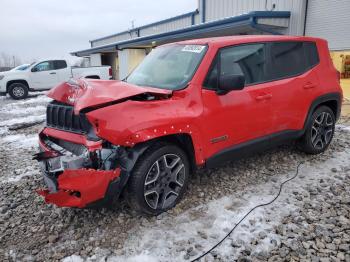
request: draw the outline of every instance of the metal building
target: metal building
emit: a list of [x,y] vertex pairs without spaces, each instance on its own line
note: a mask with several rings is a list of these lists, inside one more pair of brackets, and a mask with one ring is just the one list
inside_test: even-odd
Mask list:
[[198,9],[194,11],[154,23],[111,35],[96,39],[90,41],[91,48],[71,53],[76,56],[90,57],[91,65],[111,65],[115,79],[124,79],[139,63],[152,48],[158,45],[171,42],[194,38],[243,34],[275,34],[308,35],[322,37],[329,40],[331,50],[350,50],[350,35],[349,31],[350,19],[350,0],[198,0]]

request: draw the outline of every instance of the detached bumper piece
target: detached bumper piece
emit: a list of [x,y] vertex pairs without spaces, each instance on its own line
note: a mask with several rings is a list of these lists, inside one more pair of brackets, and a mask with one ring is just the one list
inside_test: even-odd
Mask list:
[[72,207],[83,208],[93,203],[103,199],[107,193],[107,189],[112,182],[120,177],[120,168],[112,171],[106,171],[87,169],[80,169],[78,170],[65,170],[62,174],[58,176],[57,182],[58,188],[57,192],[51,194],[49,190],[38,190],[37,192],[44,197],[46,202],[54,204],[61,207]]

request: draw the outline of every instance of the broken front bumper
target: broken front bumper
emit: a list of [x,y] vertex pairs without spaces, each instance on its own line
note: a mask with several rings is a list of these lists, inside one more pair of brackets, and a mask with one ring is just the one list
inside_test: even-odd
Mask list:
[[[60,138],[63,132],[45,127],[40,136],[39,144],[42,152],[34,157],[40,162],[46,184],[48,189],[37,190],[38,193],[44,197],[47,203],[52,203],[61,207],[73,207],[82,208],[96,205],[103,202],[110,197],[110,193],[117,194],[116,190],[121,191],[120,186],[120,174],[121,172],[119,168],[112,170],[98,170],[90,168],[70,169],[77,161],[70,161],[67,169],[67,162],[62,162],[61,158],[66,157],[64,153],[52,148],[43,138],[49,136],[55,138]],[[64,139],[73,143],[79,144],[83,144],[88,151],[94,151],[102,147],[100,142],[86,142],[84,136],[76,134],[64,132]]]

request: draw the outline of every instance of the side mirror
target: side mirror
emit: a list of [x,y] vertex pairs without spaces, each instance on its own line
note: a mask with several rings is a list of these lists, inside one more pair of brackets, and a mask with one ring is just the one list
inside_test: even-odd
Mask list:
[[219,87],[218,94],[225,94],[231,91],[236,90],[242,90],[245,86],[245,79],[244,75],[229,75],[225,76],[220,76],[219,83]]
[[39,70],[35,67],[34,66],[31,70],[31,72],[37,72]]

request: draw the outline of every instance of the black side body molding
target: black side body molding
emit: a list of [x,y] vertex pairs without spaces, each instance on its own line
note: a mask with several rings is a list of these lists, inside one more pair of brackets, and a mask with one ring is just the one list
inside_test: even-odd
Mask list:
[[281,145],[285,144],[286,142],[295,140],[299,138],[304,134],[303,130],[288,130],[266,136],[236,145],[232,147],[223,150],[209,158],[206,162],[206,168],[212,168],[219,167],[227,162],[244,158],[252,155],[275,147]]

